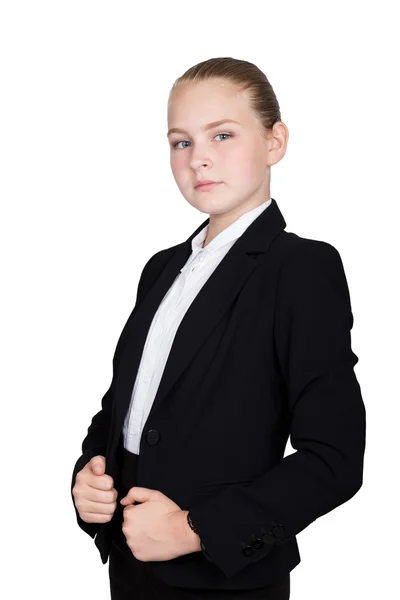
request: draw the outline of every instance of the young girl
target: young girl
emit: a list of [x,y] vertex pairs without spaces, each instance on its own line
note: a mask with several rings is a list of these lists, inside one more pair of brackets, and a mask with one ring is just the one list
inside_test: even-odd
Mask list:
[[[270,168],[285,156],[289,131],[281,119],[278,101],[265,75],[252,63],[231,58],[213,58],[194,66],[176,81],[170,93],[168,108],[168,136],[172,171],[180,192],[193,207],[209,216],[184,242],[156,253],[145,265],[139,281],[136,304],[122,332],[114,354],[112,382],[90,426],[73,473],[71,490],[79,526],[94,539],[104,564],[109,559],[111,599],[243,599],[287,600],[290,592],[290,573],[301,561],[295,536],[318,518],[352,498],[362,485],[365,442],[365,409],[354,368],[359,359],[351,349],[352,312],[346,278],[339,252],[327,242],[307,239],[285,231],[286,224],[276,201],[270,195]],[[283,458],[288,436],[295,452]]]

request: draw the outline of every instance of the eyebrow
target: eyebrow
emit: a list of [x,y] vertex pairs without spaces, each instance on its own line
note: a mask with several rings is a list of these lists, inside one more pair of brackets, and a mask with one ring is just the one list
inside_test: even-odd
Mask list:
[[[230,119],[225,119],[217,121],[208,124],[204,126],[204,130],[208,130],[216,127],[222,124],[227,123],[234,123],[240,125],[240,123],[234,120]],[[188,133],[183,130],[178,128],[170,128],[167,134],[167,138],[170,134],[175,133]]]

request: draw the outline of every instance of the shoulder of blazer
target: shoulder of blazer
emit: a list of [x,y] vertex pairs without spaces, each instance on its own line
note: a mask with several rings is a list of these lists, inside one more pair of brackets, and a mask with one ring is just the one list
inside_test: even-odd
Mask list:
[[145,266],[143,270],[141,278],[144,284],[143,287],[151,287],[162,271],[169,260],[175,252],[178,246],[175,246],[170,248],[164,249],[155,253],[148,261]]
[[147,264],[150,266],[150,270],[157,270],[162,269],[178,248],[179,245],[177,245],[166,249],[163,249],[155,253],[149,260]]
[[352,319],[350,294],[346,275],[341,255],[335,246],[325,241],[305,238],[289,233],[281,242],[282,246],[279,253],[280,259],[278,267],[278,289],[282,289],[295,305],[297,297],[302,289],[301,295],[314,294],[320,295],[327,282],[340,292],[340,296],[348,305],[350,312],[350,321]]
[[178,246],[173,247],[161,250],[152,255],[143,268],[139,281],[137,289],[135,308],[138,306],[142,299],[146,294],[147,290],[150,289],[158,278],[167,263],[174,254]]
[[330,254],[336,254],[336,258],[340,256],[338,250],[331,244],[325,241],[302,237],[292,232],[282,231],[280,233],[274,241],[272,247],[275,254],[274,258],[279,258],[280,266],[293,260],[299,252],[304,258],[309,254],[311,256],[321,255],[325,253]]

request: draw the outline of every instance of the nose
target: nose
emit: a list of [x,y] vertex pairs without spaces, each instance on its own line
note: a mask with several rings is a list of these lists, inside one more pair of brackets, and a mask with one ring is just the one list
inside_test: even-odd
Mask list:
[[191,155],[190,165],[192,169],[196,170],[200,167],[209,167],[212,165],[212,161],[207,150],[205,150],[203,146],[202,149],[199,145],[197,148],[193,148]]

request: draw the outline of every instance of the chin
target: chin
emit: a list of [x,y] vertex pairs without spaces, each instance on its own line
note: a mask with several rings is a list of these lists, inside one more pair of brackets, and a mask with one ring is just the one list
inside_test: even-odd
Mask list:
[[210,212],[211,207],[212,209],[211,203],[196,199],[189,199],[191,200],[186,199],[189,204],[199,211],[203,213],[208,215]]

